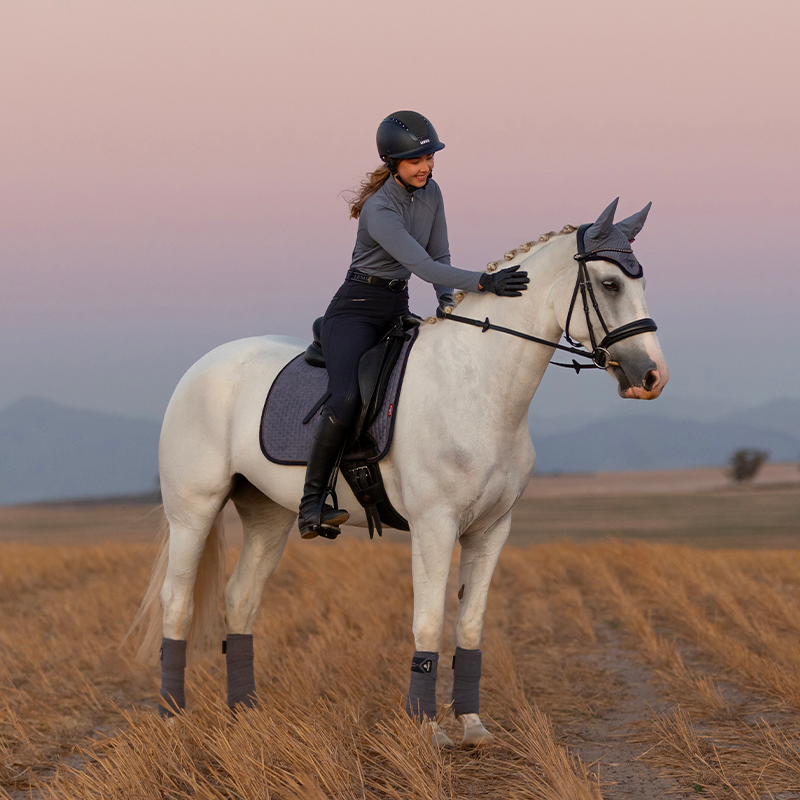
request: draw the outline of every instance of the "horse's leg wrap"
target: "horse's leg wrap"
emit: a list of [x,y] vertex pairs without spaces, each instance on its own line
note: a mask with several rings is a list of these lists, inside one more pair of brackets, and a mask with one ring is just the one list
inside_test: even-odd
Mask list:
[[422,718],[426,716],[434,721],[437,715],[436,686],[439,653],[435,652],[423,651],[415,651],[412,661],[410,682],[406,708],[408,714],[413,717]]
[[238,705],[250,708],[258,706],[255,694],[253,635],[246,634],[228,634],[226,639],[227,695],[228,704],[231,709]]
[[185,708],[185,684],[186,650],[187,644],[186,640],[175,640],[163,637],[161,648],[161,688],[160,695],[162,702],[159,708],[159,712],[162,717],[172,716]]
[[453,662],[454,675],[452,695],[454,713],[456,717],[466,714],[479,713],[480,701],[479,685],[481,676],[481,650],[468,650],[457,647]]

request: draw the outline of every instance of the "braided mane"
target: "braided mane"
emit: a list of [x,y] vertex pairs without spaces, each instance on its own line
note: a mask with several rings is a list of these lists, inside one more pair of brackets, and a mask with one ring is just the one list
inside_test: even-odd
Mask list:
[[[518,247],[505,253],[502,260],[491,261],[487,265],[487,272],[495,272],[500,266],[509,267],[521,262],[531,254],[542,248],[554,238],[574,233],[578,227],[567,224],[559,232],[551,231],[543,234],[537,239],[522,244]],[[455,293],[454,298],[456,306],[463,300],[465,293],[460,291]],[[425,322],[436,322],[436,317],[430,317]]]
[[502,265],[505,267],[512,266],[528,257],[529,254],[540,249],[553,238],[573,233],[577,230],[577,226],[569,225],[565,225],[559,232],[552,231],[542,234],[538,239],[524,243],[518,247],[505,253],[502,260],[491,261],[487,265],[487,272],[494,272]]

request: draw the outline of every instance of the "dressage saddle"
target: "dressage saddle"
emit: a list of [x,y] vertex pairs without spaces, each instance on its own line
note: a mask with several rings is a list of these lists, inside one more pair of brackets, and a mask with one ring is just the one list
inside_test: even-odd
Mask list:
[[[377,344],[365,352],[359,361],[358,382],[361,399],[361,408],[347,439],[341,460],[340,469],[360,504],[365,508],[371,539],[375,529],[382,536],[382,523],[399,530],[409,531],[408,522],[394,509],[386,495],[378,463],[366,460],[377,456],[377,447],[368,430],[383,404],[389,380],[410,330],[420,325],[423,320],[412,313],[398,318],[381,336]],[[305,352],[304,359],[311,367],[325,368],[325,362],[320,340],[322,320],[320,316],[312,325],[313,340]],[[304,425],[310,422],[330,396],[328,392],[317,401],[303,420]]]

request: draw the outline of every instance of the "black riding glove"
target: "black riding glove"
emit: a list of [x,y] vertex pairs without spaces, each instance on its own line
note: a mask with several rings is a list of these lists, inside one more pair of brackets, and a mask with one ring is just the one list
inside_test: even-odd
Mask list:
[[491,292],[499,296],[512,297],[520,296],[522,291],[526,291],[529,280],[527,271],[519,271],[519,264],[493,273],[484,273],[479,280],[479,291]]

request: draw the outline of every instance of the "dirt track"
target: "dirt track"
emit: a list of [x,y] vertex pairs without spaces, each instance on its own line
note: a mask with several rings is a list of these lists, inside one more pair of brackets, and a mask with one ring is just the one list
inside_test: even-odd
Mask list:
[[[36,524],[34,510],[4,509],[6,530],[36,530],[47,548],[10,542],[0,545],[0,783],[11,796],[104,797],[446,798],[451,797],[585,798],[724,797],[800,797],[800,647],[800,550],[725,551],[725,530],[738,521],[761,542],[800,530],[800,491],[773,487],[731,494],[730,490],[666,496],[663,515],[672,506],[669,525],[640,526],[668,540],[685,534],[687,520],[706,533],[715,550],[604,540],[610,528],[599,516],[637,514],[638,502],[653,503],[653,493],[628,499],[635,505],[599,507],[574,497],[524,498],[514,534],[533,540],[573,509],[564,529],[584,543],[554,542],[504,550],[491,593],[487,619],[482,711],[499,745],[482,753],[432,753],[400,711],[410,655],[411,581],[407,546],[352,537],[335,543],[293,542],[267,590],[257,631],[257,680],[264,710],[232,720],[223,706],[224,660],[218,653],[191,669],[189,696],[192,712],[179,726],[165,726],[152,716],[158,670],[137,665],[116,649],[147,580],[152,551],[146,544],[116,543],[65,547],[55,545],[59,523],[62,536],[123,539],[137,518],[140,538],[155,521],[134,508],[46,509]],[[448,701],[456,584],[453,571],[438,699]],[[529,512],[554,515],[550,523],[525,520]],[[456,736],[456,723],[447,715],[444,725]],[[718,514],[739,502],[725,522]]]

